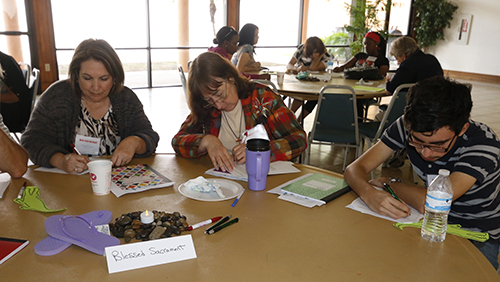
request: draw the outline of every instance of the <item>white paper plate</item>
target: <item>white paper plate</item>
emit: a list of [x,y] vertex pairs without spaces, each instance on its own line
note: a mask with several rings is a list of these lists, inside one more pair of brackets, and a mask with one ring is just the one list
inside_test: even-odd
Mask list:
[[224,198],[220,198],[218,194],[214,192],[205,193],[191,190],[190,188],[185,185],[186,183],[181,184],[178,188],[179,192],[186,197],[196,200],[203,201],[222,201],[234,198],[243,192],[244,188],[238,183],[230,180],[215,178],[207,178],[207,180],[213,180],[220,184],[220,188],[225,196]]

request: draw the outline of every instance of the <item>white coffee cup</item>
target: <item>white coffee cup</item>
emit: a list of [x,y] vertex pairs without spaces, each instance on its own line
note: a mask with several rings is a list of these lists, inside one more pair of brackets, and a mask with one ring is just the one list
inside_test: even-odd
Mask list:
[[285,73],[283,72],[277,72],[277,83],[279,84],[283,84],[284,80],[284,77]]
[[89,169],[89,173],[92,185],[94,195],[106,195],[110,193],[111,183],[111,171],[113,163],[109,160],[95,160],[88,163],[87,165]]

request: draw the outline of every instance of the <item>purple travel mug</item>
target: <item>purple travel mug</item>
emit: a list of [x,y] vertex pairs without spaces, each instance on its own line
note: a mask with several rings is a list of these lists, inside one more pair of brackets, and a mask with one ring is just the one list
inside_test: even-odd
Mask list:
[[263,139],[251,139],[247,141],[246,148],[246,169],[248,176],[248,185],[249,189],[256,191],[260,191],[265,190],[266,186],[267,179],[267,175],[269,171],[270,161],[270,141]]

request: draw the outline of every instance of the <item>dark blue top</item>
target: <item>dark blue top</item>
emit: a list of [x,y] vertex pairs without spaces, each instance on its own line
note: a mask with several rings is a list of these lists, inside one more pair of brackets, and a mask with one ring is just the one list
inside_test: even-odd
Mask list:
[[425,54],[419,50],[414,55],[407,59],[402,62],[396,72],[391,81],[386,84],[386,90],[392,93],[394,93],[395,90],[399,85],[407,83],[415,83],[421,80],[439,75],[443,76],[443,71],[439,62],[433,55],[429,54]]

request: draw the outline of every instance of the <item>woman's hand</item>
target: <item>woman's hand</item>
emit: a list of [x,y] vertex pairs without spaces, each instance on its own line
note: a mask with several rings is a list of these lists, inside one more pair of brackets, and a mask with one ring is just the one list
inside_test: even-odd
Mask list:
[[208,134],[204,137],[201,142],[199,148],[199,153],[206,151],[210,158],[215,169],[219,169],[224,172],[229,171],[229,172],[233,171],[235,165],[232,157],[219,139],[213,135]]
[[114,166],[123,166],[128,164],[133,158],[135,154],[142,154],[146,152],[146,145],[143,139],[137,136],[129,136],[120,142],[116,148],[111,158]]
[[88,156],[83,155],[79,155],[72,153],[70,154],[56,153],[50,160],[51,165],[64,171],[71,174],[77,174],[82,172],[88,169],[87,164],[90,160]]
[[246,144],[242,143],[243,144],[239,144],[234,147],[233,146],[232,152],[234,161],[238,164],[242,164],[246,162]]

